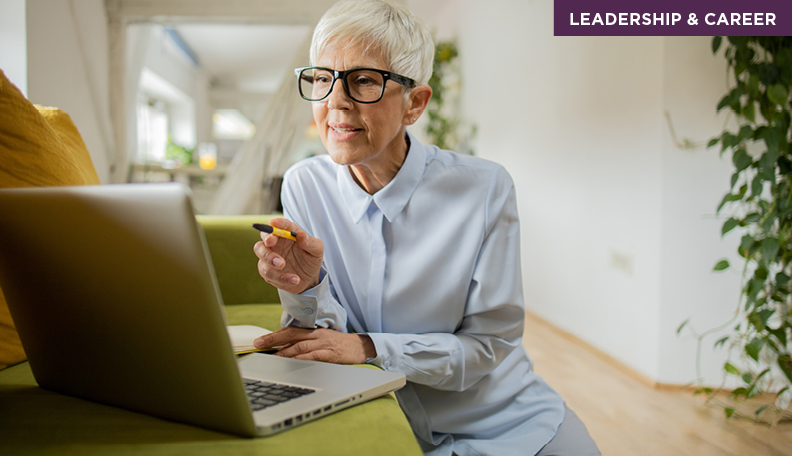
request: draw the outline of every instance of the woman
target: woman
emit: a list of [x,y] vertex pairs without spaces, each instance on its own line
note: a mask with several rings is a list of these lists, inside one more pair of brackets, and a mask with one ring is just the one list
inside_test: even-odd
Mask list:
[[584,427],[559,396],[536,375],[521,342],[525,319],[519,258],[519,228],[513,183],[506,170],[494,163],[420,144],[405,128],[415,122],[426,108],[433,90],[426,84],[432,72],[434,46],[426,28],[406,9],[376,0],[338,3],[323,16],[312,35],[311,67],[296,69],[301,96],[312,102],[314,117],[328,154],[302,161],[285,173],[282,195],[285,218],[271,221],[274,226],[297,232],[296,242],[264,234],[255,247],[260,275],[279,289],[283,307],[282,329],[255,341],[258,348],[287,345],[277,353],[281,356],[341,363],[372,363],[386,370],[405,373],[409,384],[396,394],[425,453],[438,455],[599,454]]

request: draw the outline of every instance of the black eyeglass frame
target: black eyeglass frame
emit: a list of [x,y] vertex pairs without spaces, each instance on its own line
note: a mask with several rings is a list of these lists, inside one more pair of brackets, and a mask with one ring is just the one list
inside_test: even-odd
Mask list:
[[[323,67],[313,67],[299,67],[294,70],[294,74],[297,78],[298,90],[303,99],[309,101],[320,101],[325,99],[332,93],[336,80],[340,79],[344,88],[345,93],[355,102],[366,104],[371,104],[379,102],[384,95],[386,84],[389,79],[401,85],[411,88],[416,87],[416,82],[411,78],[387,71],[373,68],[355,68],[343,71],[335,70]],[[371,71],[379,73],[383,78],[382,90],[378,98],[373,101],[361,101],[355,98],[350,92],[347,80],[347,75],[358,71]],[[323,70],[333,74],[333,78],[328,93],[322,97],[317,99],[310,98],[303,94],[300,79],[301,74],[307,70]]]

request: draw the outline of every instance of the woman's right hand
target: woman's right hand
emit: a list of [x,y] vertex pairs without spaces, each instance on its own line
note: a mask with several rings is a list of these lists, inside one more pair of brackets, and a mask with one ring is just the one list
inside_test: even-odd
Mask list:
[[255,243],[254,251],[258,258],[258,272],[270,284],[280,289],[294,294],[298,294],[319,284],[319,276],[323,258],[323,244],[320,239],[311,237],[296,224],[284,218],[274,218],[268,223],[272,226],[297,233],[297,241],[281,238],[271,234],[261,233],[262,241]]

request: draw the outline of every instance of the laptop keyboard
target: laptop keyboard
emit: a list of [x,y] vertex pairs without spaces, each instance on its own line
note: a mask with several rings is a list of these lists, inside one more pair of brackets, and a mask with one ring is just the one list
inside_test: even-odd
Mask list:
[[246,391],[253,410],[258,411],[271,406],[315,392],[315,390],[268,382],[260,381],[249,379],[243,379]]

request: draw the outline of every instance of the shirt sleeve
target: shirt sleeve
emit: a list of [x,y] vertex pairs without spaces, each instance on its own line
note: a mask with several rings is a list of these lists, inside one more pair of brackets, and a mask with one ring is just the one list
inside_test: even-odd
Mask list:
[[[326,269],[323,267],[320,272],[320,284],[299,294],[295,294],[282,290],[278,290],[284,312],[281,317],[281,327],[294,326],[302,328],[327,328],[347,333],[347,312],[333,296],[332,289]],[[282,187],[281,196],[284,209],[284,217],[296,223],[310,234],[310,227],[306,218],[299,211],[295,195],[291,187],[290,173],[286,173]]]
[[515,193],[511,179],[503,169],[496,177],[487,199],[487,231],[479,252],[467,298],[464,316],[458,329],[455,333],[403,334],[369,333],[378,355],[370,362],[386,370],[404,373],[409,381],[442,390],[463,391],[493,371],[521,342],[525,319],[520,260],[519,229]]

